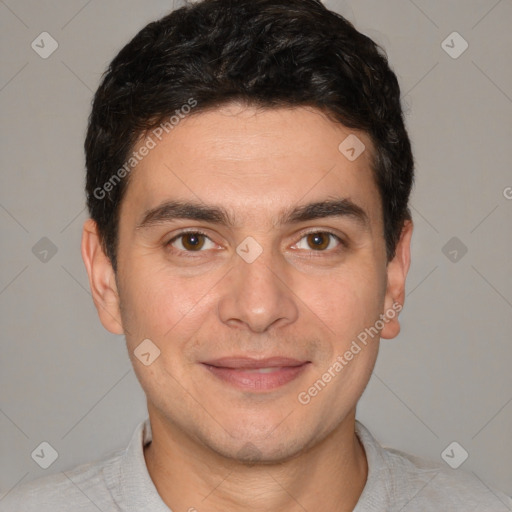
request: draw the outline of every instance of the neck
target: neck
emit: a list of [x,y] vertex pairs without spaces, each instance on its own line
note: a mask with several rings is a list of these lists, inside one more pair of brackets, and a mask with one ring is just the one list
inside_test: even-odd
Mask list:
[[209,448],[192,439],[174,425],[169,425],[157,415],[150,415],[153,441],[145,447],[144,454],[149,473],[163,501],[173,510],[220,512],[227,510],[235,512],[258,512],[268,510],[279,510],[285,512],[302,512],[306,510],[322,510],[326,512],[348,512],[354,509],[365,485],[368,471],[367,462],[364,450],[355,433],[355,409],[336,429],[314,446],[283,462],[251,465],[221,456]]

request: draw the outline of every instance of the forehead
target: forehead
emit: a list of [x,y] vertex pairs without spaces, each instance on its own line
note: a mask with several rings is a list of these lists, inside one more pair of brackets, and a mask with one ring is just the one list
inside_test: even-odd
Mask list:
[[152,147],[133,169],[123,205],[138,210],[139,216],[162,203],[171,200],[192,201],[210,205],[223,205],[235,224],[242,225],[256,216],[260,222],[275,223],[276,214],[290,209],[290,205],[306,204],[332,197],[346,197],[363,208],[373,224],[380,223],[380,196],[374,181],[372,169],[373,147],[367,135],[331,121],[314,108],[293,108],[259,109],[232,104],[218,109],[198,113],[184,117],[168,131],[150,131],[136,144],[135,151],[145,145]]

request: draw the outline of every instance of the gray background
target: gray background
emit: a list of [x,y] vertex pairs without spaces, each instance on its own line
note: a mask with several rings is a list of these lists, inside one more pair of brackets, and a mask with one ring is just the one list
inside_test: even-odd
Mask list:
[[[470,455],[460,468],[474,472],[485,482],[512,494],[512,286],[512,198],[512,138],[512,2],[508,0],[387,0],[331,1],[326,5],[346,16],[362,31],[383,45],[400,80],[417,164],[417,180],[412,199],[415,226],[405,308],[401,316],[402,332],[395,340],[383,340],[375,372],[359,406],[358,416],[382,443],[435,460],[452,441],[457,441]],[[2,110],[0,220],[2,235],[0,294],[2,321],[0,392],[1,461],[0,490],[100,457],[126,445],[137,423],[146,416],[144,397],[131,368],[122,337],[109,334],[100,325],[91,298],[79,249],[82,223],[85,219],[83,141],[92,95],[108,62],[140,28],[173,8],[173,1],[97,0],[51,1],[0,0],[2,73],[0,81],[0,103]],[[48,470],[40,469],[30,454],[43,441],[50,442],[60,456]],[[42,31],[49,32],[60,46],[51,56],[43,60],[30,46]],[[440,43],[457,30],[470,46],[457,60],[446,54]],[[44,236],[51,240],[58,252],[43,254],[47,241],[33,248]],[[452,237],[457,237],[456,245],[443,248]]]

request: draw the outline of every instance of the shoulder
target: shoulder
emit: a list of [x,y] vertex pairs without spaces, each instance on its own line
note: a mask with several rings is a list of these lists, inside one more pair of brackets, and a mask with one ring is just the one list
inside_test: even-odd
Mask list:
[[432,506],[443,506],[451,510],[478,511],[512,511],[512,499],[500,491],[486,483],[475,474],[459,469],[453,469],[445,465],[418,457],[399,450],[388,448],[383,448],[384,458],[393,477],[389,482],[390,490],[397,498],[406,497],[403,504],[405,512],[409,510],[430,510]]
[[357,421],[356,432],[364,447],[368,462],[368,479],[361,501],[361,508],[357,511],[378,510],[371,507],[378,502],[394,510],[399,510],[403,512],[441,510],[472,512],[495,511],[512,512],[512,499],[479,478],[476,474],[459,469],[453,469],[445,464],[428,460],[396,449],[381,446],[365,426]]
[[103,510],[116,510],[114,501],[110,493],[109,484],[105,475],[105,469],[116,462],[121,457],[121,452],[115,452],[107,458],[100,461],[80,465],[71,470],[43,477],[18,486],[0,495],[0,512],[51,512],[69,510],[78,510],[85,512]]

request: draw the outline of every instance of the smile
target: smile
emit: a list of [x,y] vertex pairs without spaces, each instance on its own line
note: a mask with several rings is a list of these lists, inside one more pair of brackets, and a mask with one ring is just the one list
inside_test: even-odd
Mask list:
[[263,360],[229,358],[213,362],[201,363],[215,378],[223,383],[241,390],[258,392],[274,390],[287,384],[298,378],[306,369],[311,363],[308,361],[301,361],[278,358]]

